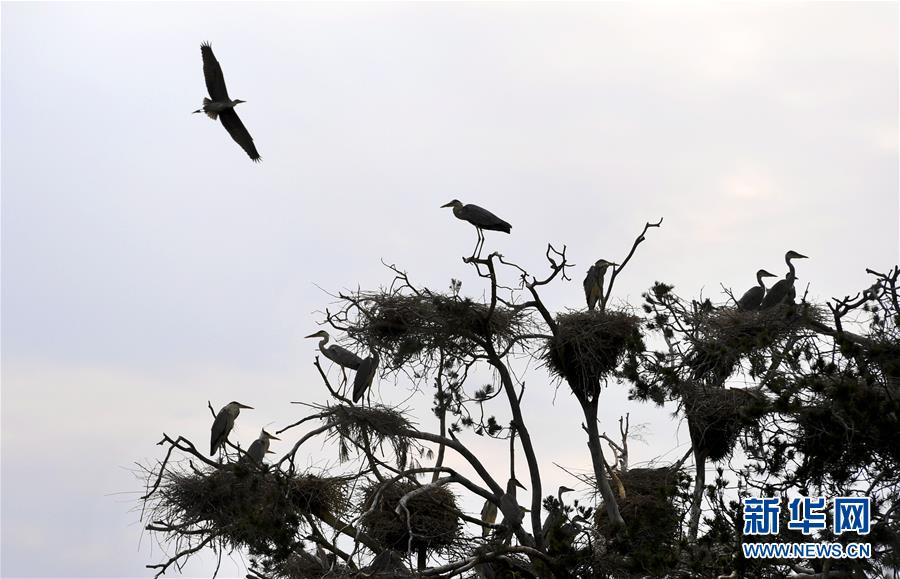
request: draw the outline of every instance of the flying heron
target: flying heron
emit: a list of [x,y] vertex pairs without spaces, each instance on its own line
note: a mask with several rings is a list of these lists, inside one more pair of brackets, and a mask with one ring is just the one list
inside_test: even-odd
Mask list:
[[247,452],[247,456],[252,460],[262,465],[265,455],[269,452],[270,440],[280,440],[279,438],[262,429],[260,435],[250,446]]
[[352,399],[354,403],[359,402],[371,386],[375,376],[379,362],[377,354],[373,352],[372,355],[361,361],[355,375],[353,388]]
[[791,263],[793,259],[804,259],[808,257],[792,250],[785,253],[785,261],[789,270],[784,279],[778,281],[769,289],[762,301],[760,309],[769,309],[779,304],[784,303],[793,304],[796,293],[794,286],[796,278],[794,265]]
[[235,420],[240,413],[240,409],[254,409],[251,407],[243,404],[236,401],[232,401],[223,407],[216,415],[211,431],[211,439],[210,456],[214,456],[219,448],[224,446],[225,441],[233,428]]
[[604,279],[606,271],[610,266],[616,266],[618,264],[601,259],[594,263],[588,270],[583,283],[587,305],[589,310],[594,310],[598,302],[602,297],[604,289]]
[[318,347],[324,356],[339,366],[353,370],[358,370],[363,360],[357,355],[345,348],[336,344],[326,347],[330,337],[327,331],[321,330],[304,338],[321,338]]
[[757,285],[747,290],[737,302],[738,309],[744,311],[751,311],[760,309],[766,290],[762,277],[778,277],[762,268],[756,273]]
[[196,113],[202,112],[215,121],[217,117],[236,143],[238,143],[254,162],[259,162],[261,158],[255,147],[251,136],[233,108],[238,104],[247,102],[239,99],[232,100],[228,95],[221,67],[208,43],[202,43],[201,48],[204,76],[210,98],[204,98],[202,108],[193,112]]
[[473,256],[479,253],[484,241],[484,230],[500,231],[509,234],[511,230],[511,225],[484,208],[473,204],[464,204],[455,199],[450,202],[442,206],[442,208],[452,207],[453,213],[458,219],[466,221],[475,226],[478,234],[478,241]]

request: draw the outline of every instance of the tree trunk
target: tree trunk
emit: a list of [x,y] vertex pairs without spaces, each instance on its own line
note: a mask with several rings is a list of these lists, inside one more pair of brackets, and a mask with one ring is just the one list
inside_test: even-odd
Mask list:
[[417,555],[417,569],[421,571],[427,568],[427,552],[425,546],[419,548]]
[[702,509],[702,505],[705,488],[705,466],[708,452],[704,450],[700,450],[694,449],[695,465],[695,475],[693,495],[693,501],[691,506],[688,531],[688,538],[690,543],[694,543],[697,538],[700,516]]
[[590,452],[596,481],[601,495],[604,501],[609,519],[612,527],[624,526],[624,521],[620,513],[617,501],[608,477],[597,424],[597,399],[582,402],[582,407],[585,419],[588,437],[588,445]]

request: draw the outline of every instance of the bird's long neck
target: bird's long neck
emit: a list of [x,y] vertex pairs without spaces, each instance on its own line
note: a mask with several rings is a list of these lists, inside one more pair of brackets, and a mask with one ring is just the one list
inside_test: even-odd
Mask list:
[[330,336],[326,335],[321,338],[321,339],[319,343],[319,349],[323,352],[325,352],[325,347],[326,345],[329,341],[329,337]]
[[789,270],[787,277],[791,279],[795,278],[795,268],[792,263],[792,257],[786,257],[786,260],[785,260]]
[[757,281],[759,286],[763,288],[765,288],[764,281],[763,283],[763,278],[761,273],[758,273],[757,276]]

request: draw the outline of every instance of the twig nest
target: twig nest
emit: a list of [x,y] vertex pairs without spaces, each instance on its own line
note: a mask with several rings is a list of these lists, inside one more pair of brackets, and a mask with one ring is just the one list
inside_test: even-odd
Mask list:
[[395,292],[365,294],[358,300],[361,313],[347,331],[355,339],[387,354],[387,364],[396,369],[421,356],[430,356],[441,349],[447,355],[461,357],[472,352],[473,340],[489,338],[500,344],[507,343],[528,326],[527,317],[498,304],[492,311],[489,305],[453,295],[427,293],[408,295]]
[[601,382],[615,370],[628,350],[639,351],[643,349],[643,344],[639,318],[629,313],[618,311],[602,310],[573,312],[557,315],[557,330],[554,336],[548,340],[543,358],[551,372],[568,383],[573,392],[580,398],[591,399],[598,394]]
[[414,428],[406,416],[398,410],[382,405],[373,405],[368,407],[345,405],[335,405],[325,409],[330,415],[331,436],[338,438],[340,458],[343,462],[349,459],[351,449],[368,447],[372,449],[382,448],[386,444],[391,446],[399,468],[405,468],[411,449],[419,450],[421,447],[418,442],[405,434]]
[[706,388],[694,386],[694,389],[685,391],[683,397],[692,442],[695,448],[705,450],[711,460],[718,461],[730,456],[742,429],[757,423],[759,419],[767,410],[765,399],[757,396],[747,390],[736,388]]
[[702,315],[694,321],[700,328],[707,342],[718,342],[738,355],[744,355],[758,349],[770,346],[777,341],[804,327],[809,320],[818,321],[823,317],[819,309],[809,304],[796,305],[790,304],[781,304],[770,309],[751,311],[745,311],[732,307],[720,307]]
[[159,490],[157,503],[153,506],[154,518],[170,525],[186,525],[186,529],[201,529],[210,534],[214,534],[236,547],[246,547],[251,554],[279,558],[287,557],[303,516],[340,512],[345,506],[344,492],[345,481],[308,475],[291,477],[277,470],[262,471],[244,463],[232,463],[219,468],[184,472],[168,471]]
[[358,576],[358,572],[352,570],[340,562],[322,561],[316,556],[308,552],[303,551],[299,553],[295,551],[284,561],[269,561],[257,562],[262,571],[252,575],[248,575],[248,578],[263,577],[275,579],[317,579],[325,577],[331,579],[352,578]]
[[[370,511],[361,521],[363,527],[370,536],[388,549],[404,553],[417,551],[421,548],[432,550],[440,549],[452,545],[459,535],[460,525],[456,496],[444,486],[430,487],[412,497],[406,504],[409,515],[408,522],[405,516],[396,512],[402,498],[408,493],[420,487],[410,482],[396,482],[387,486],[375,484],[366,489],[363,505],[363,511]],[[372,508],[375,495],[381,489],[377,504]]]
[[618,474],[625,493],[625,499],[619,497],[618,506],[626,524],[625,533],[612,531],[604,508],[598,508],[595,517],[598,532],[607,538],[610,550],[617,555],[610,558],[626,569],[654,575],[663,574],[677,562],[678,554],[677,536],[680,528],[683,513],[675,506],[675,500],[684,492],[686,477],[682,471],[668,467],[656,468],[634,468]]

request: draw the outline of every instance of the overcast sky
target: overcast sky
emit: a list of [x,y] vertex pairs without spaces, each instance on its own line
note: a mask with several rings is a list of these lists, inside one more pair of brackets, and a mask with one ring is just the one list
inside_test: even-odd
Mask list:
[[[247,444],[263,425],[283,426],[298,415],[289,401],[323,402],[323,389],[311,365],[316,342],[306,339],[331,299],[320,289],[373,288],[391,279],[378,260],[401,264],[421,283],[443,290],[453,277],[463,280],[463,294],[479,296],[483,287],[459,259],[473,248],[475,231],[438,206],[454,198],[483,205],[513,224],[512,235],[488,234],[487,246],[538,271],[546,242],[568,245],[576,280],[547,289],[546,298],[555,310],[582,305],[580,278],[590,261],[622,258],[645,221],[665,217],[664,226],[650,234],[616,289],[616,297],[634,302],[655,279],[674,283],[681,295],[721,297],[720,283],[744,291],[759,267],[782,273],[787,248],[807,254],[797,273],[815,300],[856,291],[866,283],[865,267],[886,268],[898,262],[898,15],[896,3],[692,4],[691,6],[579,4],[3,3],[2,13],[2,569],[5,576],[113,577],[148,576],[143,566],[163,558],[139,524],[133,462],[159,459],[161,431],[207,441],[210,420],[206,407],[237,399],[257,407],[242,414],[233,436]],[[542,369],[529,376],[525,409],[542,463],[590,467],[574,403],[561,389],[557,398]],[[205,95],[199,46],[211,42],[243,119],[264,160],[251,163],[218,123],[191,113]],[[683,454],[686,437],[666,410],[626,402],[623,387],[610,388],[602,417],[607,430],[624,411],[648,425],[647,444],[634,446],[635,461]],[[410,384],[382,383],[380,391],[387,401],[405,399]],[[572,480],[553,466],[546,470],[546,492]],[[206,555],[186,568],[186,575],[208,574],[213,557]],[[313,444],[308,463],[321,467],[333,455]],[[477,443],[483,457],[502,457],[506,445]],[[242,575],[241,564],[225,563],[224,575]],[[434,429],[434,418],[420,410],[420,426]],[[408,404],[427,409],[429,394]]]

